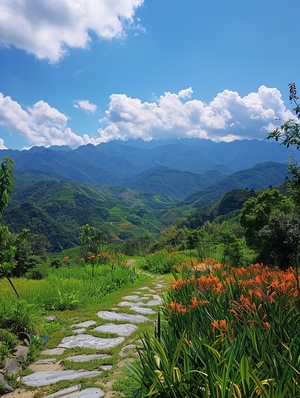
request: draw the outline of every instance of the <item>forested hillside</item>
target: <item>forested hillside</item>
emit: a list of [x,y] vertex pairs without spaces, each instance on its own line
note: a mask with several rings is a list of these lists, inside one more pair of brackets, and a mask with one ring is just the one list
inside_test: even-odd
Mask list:
[[46,236],[51,245],[51,250],[59,251],[79,244],[80,229],[82,225],[89,224],[101,229],[106,233],[111,243],[120,243],[125,240],[143,235],[157,237],[163,228],[167,227],[179,218],[184,218],[192,213],[192,218],[195,225],[213,219],[214,212],[207,216],[205,208],[218,201],[229,191],[241,188],[247,188],[251,191],[281,184],[287,175],[286,165],[271,162],[258,165],[250,169],[237,172],[230,175],[225,175],[218,171],[211,170],[203,174],[173,170],[164,167],[148,170],[134,178],[128,180],[128,187],[71,181],[63,177],[54,179],[51,172],[47,175],[36,172],[15,171],[15,189],[8,206],[3,213],[3,220],[9,227],[11,231],[19,233],[23,228],[28,228],[32,233]]

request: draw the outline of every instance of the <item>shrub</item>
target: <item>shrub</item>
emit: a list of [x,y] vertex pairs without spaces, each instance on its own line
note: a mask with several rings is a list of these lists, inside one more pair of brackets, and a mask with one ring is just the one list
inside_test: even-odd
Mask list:
[[48,276],[49,272],[47,267],[46,266],[42,264],[38,264],[38,265],[26,272],[25,276],[27,279],[40,280],[44,279]]
[[161,250],[163,251],[158,251],[147,256],[145,263],[142,267],[143,269],[148,270],[155,273],[162,273],[160,274],[168,273],[172,271],[173,267],[186,257],[186,254],[175,251],[171,251]]
[[4,329],[10,329],[13,333],[17,334],[24,331],[30,333],[34,334],[36,330],[36,326],[38,322],[40,316],[39,312],[34,304],[30,304],[24,300],[18,300],[14,302],[1,303],[0,310],[0,327]]

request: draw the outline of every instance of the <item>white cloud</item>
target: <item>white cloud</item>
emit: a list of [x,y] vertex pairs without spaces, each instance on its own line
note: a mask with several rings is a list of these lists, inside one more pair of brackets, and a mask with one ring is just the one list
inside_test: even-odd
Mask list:
[[52,62],[58,62],[66,52],[68,48],[87,48],[91,40],[90,32],[93,32],[98,38],[109,40],[124,36],[127,28],[133,24],[136,9],[142,5],[145,0],[28,0],[0,0],[0,42],[7,46],[13,45],[35,55],[38,59],[48,59]]
[[293,116],[291,112],[287,111],[281,97],[281,93],[275,88],[268,88],[262,85],[258,90],[242,98],[237,92],[225,90],[217,95],[207,106],[202,101],[190,99],[193,93],[192,88],[182,90],[177,94],[166,92],[156,101],[151,103],[128,97],[124,94],[111,94],[110,103],[105,117],[99,121],[108,124],[106,128],[98,130],[103,140],[117,138],[121,139],[136,138],[142,138],[146,140],[170,137],[188,137],[209,138],[215,141],[231,141],[237,139],[264,139],[268,133],[277,125],[275,119],[287,120]]
[[89,100],[76,100],[74,106],[75,108],[79,108],[83,110],[87,113],[95,113],[97,110],[97,105],[94,104],[89,102]]
[[4,140],[0,138],[0,150],[7,149],[7,148],[4,144]]
[[[126,140],[130,138],[141,138],[145,140],[168,138],[196,137],[228,142],[237,139],[265,139],[268,133],[276,128],[284,120],[293,119],[293,114],[287,110],[277,89],[261,86],[257,91],[242,97],[236,92],[225,90],[217,95],[210,103],[206,104],[199,100],[191,99],[192,89],[181,90],[178,94],[167,92],[162,95],[154,102],[143,102],[137,98],[131,98],[123,94],[111,94],[110,103],[104,118],[99,121],[105,126],[98,130],[99,134],[98,138],[93,138],[86,134],[75,134],[68,125],[68,117],[44,101],[40,101],[31,106],[23,107],[11,98],[0,93],[0,125],[12,135],[18,135],[24,137],[28,142],[28,146],[35,146],[68,145],[73,148],[90,143],[95,145],[113,139]],[[83,108],[97,105],[81,100],[76,102],[77,106]],[[0,149],[4,144],[3,139],[0,138]]]
[[[68,117],[54,108],[44,101],[39,101],[31,107],[23,109],[19,103],[13,100],[8,96],[4,96],[0,92],[0,124],[13,135],[19,135],[27,139],[29,146],[46,146],[57,145],[68,145],[73,148],[89,143],[98,144],[102,140],[90,138],[86,135],[83,136],[75,134],[67,125]],[[4,140],[0,139],[0,146]]]

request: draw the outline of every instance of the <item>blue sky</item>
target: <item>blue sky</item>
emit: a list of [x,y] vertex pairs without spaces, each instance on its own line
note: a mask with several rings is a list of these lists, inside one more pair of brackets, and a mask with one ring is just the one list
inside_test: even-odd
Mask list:
[[299,0],[227,0],[38,0],[0,0],[0,148],[22,149],[37,145],[68,145],[73,148],[89,143],[96,144],[112,139],[142,138],[147,140],[175,137],[196,137],[222,141],[231,141],[237,139],[264,139],[279,123],[292,117],[288,96],[288,84],[293,81],[300,86],[299,77],[300,52],[298,48],[300,4]]

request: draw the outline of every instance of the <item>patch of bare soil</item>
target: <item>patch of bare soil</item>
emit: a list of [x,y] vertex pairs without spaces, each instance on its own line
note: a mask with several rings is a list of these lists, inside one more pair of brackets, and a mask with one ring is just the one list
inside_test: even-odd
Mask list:
[[14,392],[5,394],[4,397],[7,398],[34,398],[35,391],[28,391],[21,389],[16,389]]

